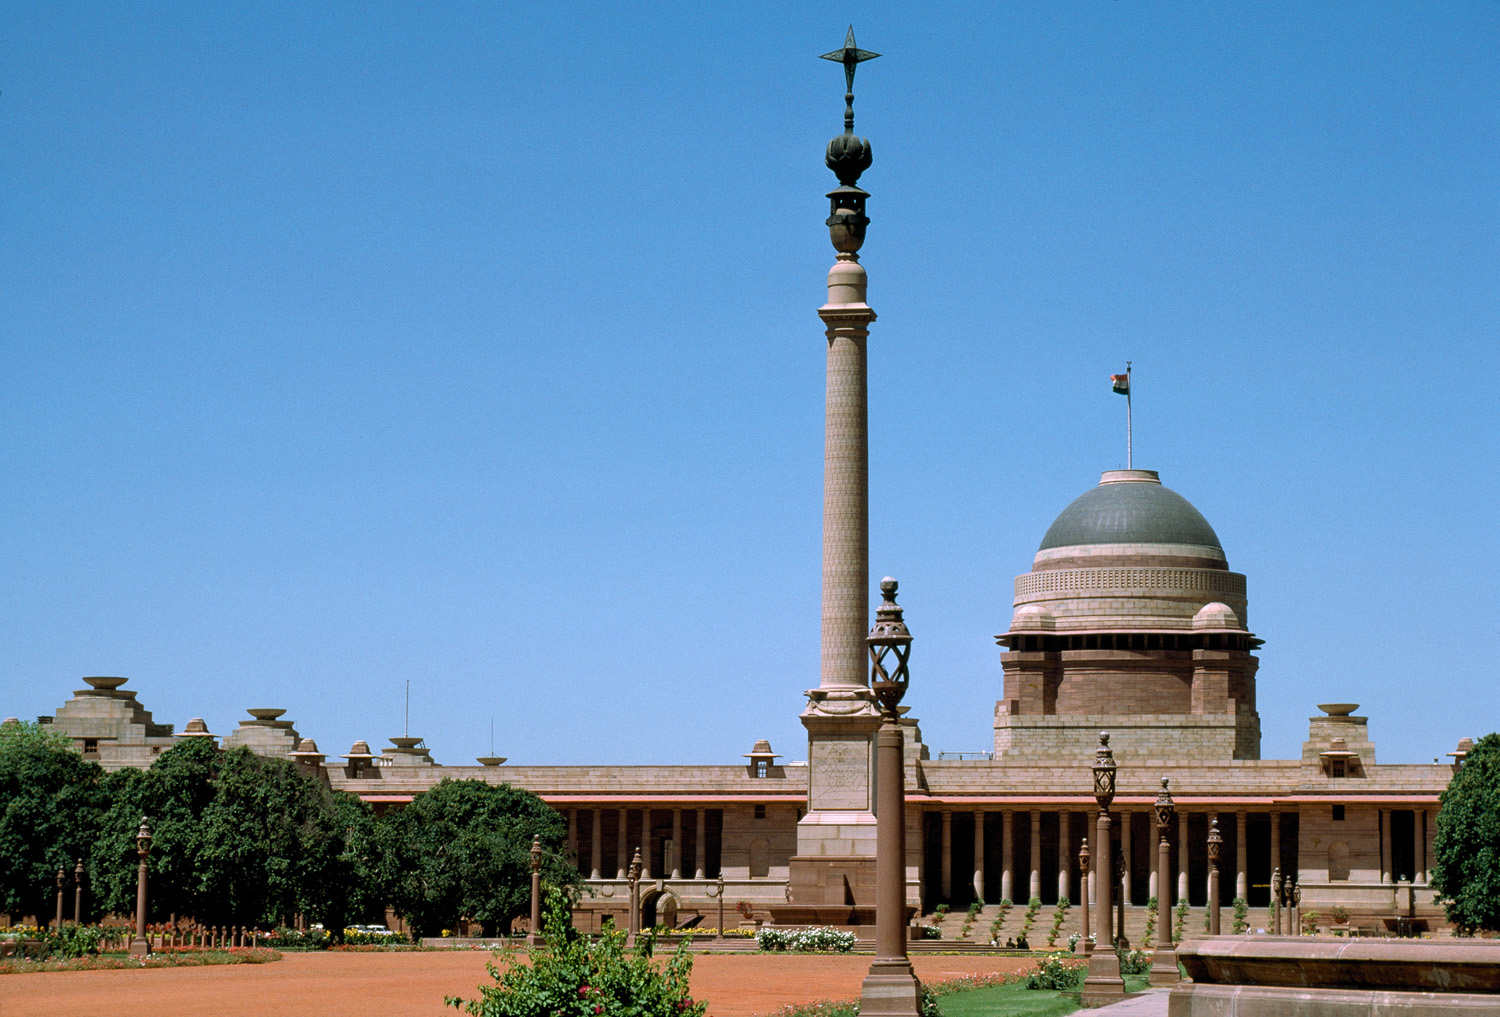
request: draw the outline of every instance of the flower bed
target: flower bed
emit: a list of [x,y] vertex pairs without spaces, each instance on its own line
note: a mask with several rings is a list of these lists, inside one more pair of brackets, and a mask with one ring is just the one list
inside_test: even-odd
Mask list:
[[282,956],[278,951],[262,948],[233,948],[228,950],[197,950],[160,952],[140,957],[124,955],[91,955],[74,958],[54,958],[42,960],[28,960],[13,958],[0,961],[0,974],[12,974],[57,971],[74,971],[202,966],[228,964],[262,964],[280,960]]
[[772,927],[758,930],[755,937],[759,949],[766,952],[781,951],[848,953],[854,947],[856,940],[854,933],[823,927],[801,929],[780,929]]

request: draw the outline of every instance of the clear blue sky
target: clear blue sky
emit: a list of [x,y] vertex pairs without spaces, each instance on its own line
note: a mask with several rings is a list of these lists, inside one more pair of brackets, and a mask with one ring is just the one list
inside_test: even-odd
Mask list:
[[872,581],[896,574],[916,637],[910,703],[935,751],[987,749],[1013,587],[1054,515],[1124,457],[1124,405],[1106,379],[1135,361],[1135,459],[1204,512],[1250,585],[1250,627],[1265,640],[1259,685],[1266,757],[1295,755],[1317,702],[1361,702],[1383,761],[1426,761],[1500,725],[1497,685],[1500,372],[1500,7],[1493,3],[1395,4],[783,4],[6,4],[0,26],[0,716],[52,713],[87,674],[125,674],[160,721],[230,733],[247,707],[279,706],[328,753],[401,734],[403,683],[412,681],[411,726],[449,764],[494,750],[517,763],[725,762],[766,736],[786,758],[805,758],[801,691],[817,685],[824,345],[817,309],[830,260],[823,146],[841,127],[843,74],[816,55],[839,46],[852,19],[860,46],[885,54],[858,72],[857,126],[875,148],[865,261],[871,280]]

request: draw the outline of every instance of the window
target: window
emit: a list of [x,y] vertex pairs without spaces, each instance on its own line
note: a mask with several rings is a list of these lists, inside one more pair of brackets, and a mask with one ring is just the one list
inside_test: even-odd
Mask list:
[[760,778],[764,778],[768,777],[769,765],[765,759],[755,760],[754,767],[754,777]]
[[1345,820],[1345,806],[1342,804],[1336,804],[1332,806],[1332,821],[1341,822]]
[[1331,760],[1331,778],[1345,778],[1347,775],[1347,761],[1343,758],[1335,758]]
[[98,740],[93,738],[87,738],[83,740],[83,754],[86,756],[98,756]]
[[762,804],[754,805],[754,819],[766,819],[766,806]]

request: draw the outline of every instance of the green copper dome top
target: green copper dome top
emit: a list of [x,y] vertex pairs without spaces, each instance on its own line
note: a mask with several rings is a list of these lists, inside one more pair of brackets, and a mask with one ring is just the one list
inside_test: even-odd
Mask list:
[[1039,551],[1070,546],[1104,544],[1180,544],[1205,546],[1223,550],[1219,539],[1207,520],[1183,497],[1162,485],[1155,470],[1117,470],[1104,472],[1100,485],[1077,498],[1057,517],[1043,538]]

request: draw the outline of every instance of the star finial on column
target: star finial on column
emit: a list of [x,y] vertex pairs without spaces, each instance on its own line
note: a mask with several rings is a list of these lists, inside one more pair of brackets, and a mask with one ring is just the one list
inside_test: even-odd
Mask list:
[[853,123],[853,82],[857,64],[880,56],[880,54],[859,49],[856,44],[851,23],[848,29],[845,42],[842,48],[823,55],[819,58],[843,63],[846,79],[846,105],[845,124],[846,132],[852,133]]

